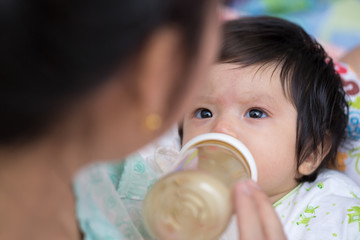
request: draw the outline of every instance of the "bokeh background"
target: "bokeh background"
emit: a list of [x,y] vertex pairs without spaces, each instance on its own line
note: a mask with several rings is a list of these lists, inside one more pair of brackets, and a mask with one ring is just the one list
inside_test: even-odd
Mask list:
[[261,15],[268,15],[280,17],[290,20],[300,25],[320,42],[335,59],[341,57],[343,54],[356,46],[360,45],[360,0],[235,0],[227,2],[230,9],[230,15],[246,16]]

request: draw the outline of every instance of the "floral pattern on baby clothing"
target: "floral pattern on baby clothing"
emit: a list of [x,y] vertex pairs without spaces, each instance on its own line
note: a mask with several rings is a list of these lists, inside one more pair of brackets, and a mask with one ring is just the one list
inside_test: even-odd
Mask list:
[[333,170],[323,170],[318,176],[315,181],[311,183],[307,182],[301,184],[287,195],[274,204],[275,209],[284,227],[285,233],[289,240],[316,240],[320,239],[324,240],[331,239],[360,239],[360,197],[360,187],[343,173]]
[[94,164],[80,171],[76,176],[74,180],[74,189],[76,197],[76,210],[81,230],[83,231],[85,240],[119,240],[123,239],[130,240],[143,240],[152,239],[146,231],[142,217],[141,210],[142,202],[148,189],[156,180],[156,176],[154,172],[138,153],[127,158],[125,162],[111,163],[102,163]]

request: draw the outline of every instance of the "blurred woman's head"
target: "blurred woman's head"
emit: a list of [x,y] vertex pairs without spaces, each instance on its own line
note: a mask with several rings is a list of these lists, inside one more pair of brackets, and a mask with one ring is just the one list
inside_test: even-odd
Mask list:
[[[87,136],[90,143],[93,133],[103,145],[108,145],[110,140],[116,141],[118,136],[127,140],[124,147],[131,151],[157,136],[176,120],[182,110],[182,98],[188,99],[196,85],[191,79],[200,78],[215,56],[217,41],[216,1],[163,0],[99,1],[95,0],[79,1],[70,0],[56,1],[43,1],[7,0],[0,3],[0,23],[2,31],[0,42],[0,113],[0,146],[23,144],[42,137],[73,116],[72,123],[77,121],[78,131]],[[158,129],[147,130],[142,121],[149,115],[159,115],[162,123]]]

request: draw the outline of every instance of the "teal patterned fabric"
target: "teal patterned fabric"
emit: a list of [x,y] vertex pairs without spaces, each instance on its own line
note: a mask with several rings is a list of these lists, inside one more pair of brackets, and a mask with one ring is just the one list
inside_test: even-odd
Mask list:
[[81,230],[83,231],[85,240],[112,240],[129,239],[134,240],[151,239],[144,226],[141,215],[141,210],[142,202],[148,189],[156,180],[156,174],[140,155],[136,154],[126,158],[125,162],[109,163],[102,163],[94,164],[81,170],[76,176],[74,180],[74,190],[76,198],[76,210]]

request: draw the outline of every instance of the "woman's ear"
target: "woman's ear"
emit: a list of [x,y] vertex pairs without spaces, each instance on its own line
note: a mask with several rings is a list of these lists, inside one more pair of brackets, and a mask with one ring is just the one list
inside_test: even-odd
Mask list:
[[306,160],[301,163],[298,169],[299,174],[304,175],[309,175],[315,171],[319,166],[322,162],[324,158],[328,153],[330,151],[331,145],[331,138],[332,137],[329,136],[325,137],[325,138],[323,146],[318,146],[317,153],[314,152],[307,157]]
[[168,110],[169,98],[177,83],[185,65],[184,62],[184,55],[182,47],[182,36],[177,28],[166,27],[154,32],[143,49],[137,57],[136,66],[135,82],[137,85],[138,100],[140,105],[139,108],[146,112],[146,114],[157,114],[161,116]]

